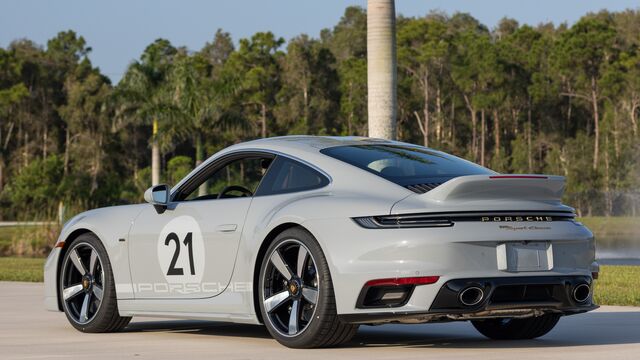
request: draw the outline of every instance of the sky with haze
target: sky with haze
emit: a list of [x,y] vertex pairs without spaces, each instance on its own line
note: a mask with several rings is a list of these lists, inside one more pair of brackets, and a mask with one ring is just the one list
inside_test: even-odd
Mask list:
[[[191,50],[199,50],[205,42],[212,39],[216,29],[221,28],[230,33],[235,41],[259,31],[271,31],[287,40],[304,32],[316,38],[321,29],[334,26],[338,22],[346,7],[350,5],[366,6],[366,0],[187,0],[180,1],[156,0],[120,0],[98,1],[74,0],[1,0],[0,5],[0,46],[7,47],[14,39],[27,38],[43,45],[59,31],[72,29],[84,37],[93,50],[90,56],[93,63],[115,82],[119,80],[129,63],[140,56],[145,47],[157,38],[168,38],[175,46],[185,46]],[[640,8],[640,1],[636,0],[455,0],[396,0],[397,13],[406,16],[421,16],[433,10],[440,10],[450,14],[457,12],[467,12],[492,29],[505,16],[532,25],[550,21],[556,24],[564,22],[573,23],[584,14],[605,9],[612,11]]]

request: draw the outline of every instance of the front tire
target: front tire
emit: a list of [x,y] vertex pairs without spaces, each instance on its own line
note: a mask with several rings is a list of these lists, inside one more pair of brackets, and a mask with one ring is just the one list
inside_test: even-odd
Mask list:
[[63,309],[68,320],[75,329],[88,333],[116,332],[124,328],[132,318],[119,316],[112,270],[106,251],[100,240],[93,233],[84,233],[72,242],[64,255],[59,275],[60,296]]
[[297,227],[288,229],[278,235],[266,251],[260,270],[259,290],[260,308],[263,320],[270,334],[280,343],[290,348],[307,348],[336,346],[350,340],[357,333],[358,326],[341,322],[337,315],[336,305],[332,282],[327,261],[319,245],[313,236],[304,229]]
[[541,316],[521,319],[498,319],[476,320],[472,321],[473,326],[482,334],[490,339],[501,340],[515,340],[532,339],[543,336],[553,329],[558,322],[560,317],[558,314],[546,314]]

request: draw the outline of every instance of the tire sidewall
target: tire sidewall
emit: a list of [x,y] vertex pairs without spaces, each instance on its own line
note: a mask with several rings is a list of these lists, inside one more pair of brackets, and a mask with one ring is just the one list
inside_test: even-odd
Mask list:
[[[107,321],[111,315],[109,311],[113,306],[112,302],[116,302],[115,289],[113,280],[112,269],[106,251],[101,241],[95,235],[88,233],[81,235],[70,244],[68,249],[65,253],[60,270],[58,283],[60,300],[62,304],[63,311],[68,320],[74,328],[83,332],[100,332],[102,325]],[[68,313],[67,306],[62,298],[63,288],[63,281],[64,271],[70,256],[72,249],[80,244],[87,244],[94,248],[97,252],[99,256],[104,274],[103,283],[103,298],[97,313],[87,324],[78,324]]]
[[[298,348],[308,347],[309,344],[313,343],[322,327],[322,319],[326,316],[330,316],[335,315],[335,308],[329,306],[333,299],[333,289],[327,261],[318,243],[310,233],[301,228],[291,228],[278,235],[270,245],[265,253],[260,269],[259,278],[259,304],[263,322],[272,336],[281,343],[289,347]],[[316,269],[319,276],[319,284],[318,286],[319,294],[313,318],[301,334],[293,336],[282,336],[272,325],[263,305],[265,272],[269,262],[269,256],[280,244],[290,240],[297,240],[306,246],[315,261]],[[332,309],[333,314],[329,313]]]

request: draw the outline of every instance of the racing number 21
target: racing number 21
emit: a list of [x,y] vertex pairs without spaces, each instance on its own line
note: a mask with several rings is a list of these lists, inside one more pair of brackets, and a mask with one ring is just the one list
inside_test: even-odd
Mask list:
[[[168,270],[166,275],[184,275],[184,270],[180,267],[176,267],[176,263],[179,257],[180,251],[180,240],[177,234],[172,232],[168,234],[165,240],[165,245],[169,246],[169,244],[171,241],[175,242],[175,250]],[[186,247],[187,245],[189,259],[190,271],[191,275],[195,275],[195,269],[193,257],[192,234],[190,231],[185,237],[183,242]]]

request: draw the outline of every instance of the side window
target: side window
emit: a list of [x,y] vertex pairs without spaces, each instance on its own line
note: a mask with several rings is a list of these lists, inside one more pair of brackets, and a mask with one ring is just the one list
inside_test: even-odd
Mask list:
[[190,188],[185,190],[180,199],[188,201],[195,200],[200,200],[245,197],[254,195],[260,182],[267,171],[273,159],[268,157],[248,157],[231,161],[215,171],[198,184],[193,184]]
[[296,161],[284,157],[278,156],[275,160],[262,182],[256,194],[257,196],[287,193],[310,190],[325,186],[329,183],[328,179],[317,171],[308,166]]

